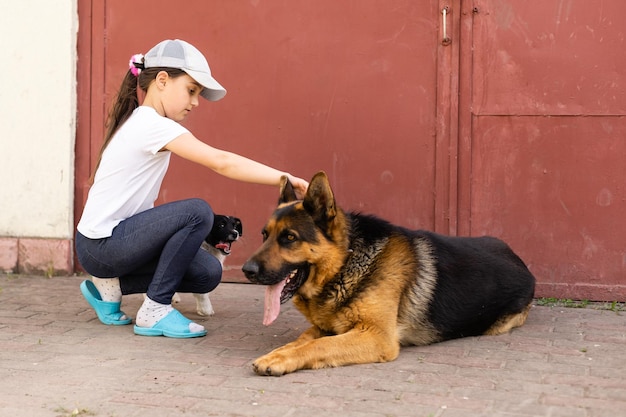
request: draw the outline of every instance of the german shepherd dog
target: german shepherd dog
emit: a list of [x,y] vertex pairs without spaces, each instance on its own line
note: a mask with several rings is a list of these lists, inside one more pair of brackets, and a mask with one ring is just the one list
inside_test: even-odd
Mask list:
[[[225,259],[231,252],[231,245],[243,235],[242,223],[239,218],[232,216],[214,214],[214,222],[211,230],[200,247],[214,256],[219,260],[223,268]],[[196,312],[201,316],[210,316],[215,314],[208,293],[198,294],[200,293],[193,293],[196,303]],[[180,296],[176,293],[173,298],[174,303],[180,303]]]
[[264,242],[241,268],[250,282],[266,285],[264,325],[268,325],[278,317],[281,304],[293,297],[294,304],[312,325],[295,340],[257,359],[252,366],[257,374],[278,376],[302,369],[313,369],[363,363],[392,361],[398,356],[401,345],[424,345],[467,336],[502,334],[525,323],[534,293],[535,279],[523,262],[503,241],[493,237],[451,237],[420,230],[415,231],[394,225],[375,216],[344,212],[337,205],[326,174],[321,172],[314,176],[303,200],[297,200],[294,190],[286,178],[282,178],[279,204],[262,231]]

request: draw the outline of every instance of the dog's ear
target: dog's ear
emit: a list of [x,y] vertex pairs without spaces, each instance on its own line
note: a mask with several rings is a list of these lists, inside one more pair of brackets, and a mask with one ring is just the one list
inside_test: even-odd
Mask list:
[[337,213],[335,198],[329,183],[328,178],[325,172],[321,171],[316,174],[312,179],[310,183],[305,197],[303,201],[303,205],[305,209],[313,218],[316,224],[323,230],[327,230],[330,223],[335,217]]
[[297,200],[297,197],[294,189],[287,176],[282,176],[280,180],[280,195],[278,203],[279,205],[285,203]]
[[235,230],[237,230],[240,236],[243,236],[243,229],[241,220],[238,218],[234,218],[235,222]]

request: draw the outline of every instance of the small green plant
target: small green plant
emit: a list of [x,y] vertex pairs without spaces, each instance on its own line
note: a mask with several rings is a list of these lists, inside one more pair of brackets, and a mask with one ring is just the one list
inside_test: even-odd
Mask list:
[[589,300],[582,300],[562,299],[551,297],[546,298],[540,298],[536,300],[536,304],[540,306],[556,307],[577,308],[585,308],[590,304]]
[[609,303],[605,302],[592,302],[588,300],[578,300],[566,299],[551,297],[546,297],[542,298],[535,299],[535,304],[539,306],[573,308],[592,308],[598,310],[607,310],[612,311],[618,314],[623,311],[626,311],[626,303],[614,301]]
[[54,266],[52,262],[49,262],[45,275],[48,278],[52,278],[55,274],[55,270]]
[[566,299],[568,300],[565,300],[565,307],[574,308],[585,308],[589,305],[589,300],[585,300],[575,301],[570,299]]
[[612,301],[608,307],[609,310],[615,312],[626,311],[626,303],[621,303],[616,301]]

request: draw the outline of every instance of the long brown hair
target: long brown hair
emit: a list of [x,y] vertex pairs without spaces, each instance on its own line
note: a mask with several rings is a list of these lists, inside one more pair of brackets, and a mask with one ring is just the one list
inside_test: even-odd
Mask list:
[[96,173],[101,161],[104,151],[119,128],[130,116],[135,109],[139,106],[139,101],[137,89],[139,88],[145,93],[150,85],[155,79],[157,74],[162,71],[167,72],[170,78],[176,78],[185,74],[184,70],[166,67],[154,67],[152,68],[142,69],[139,75],[135,76],[130,70],[126,73],[116,97],[109,112],[106,125],[106,132],[97,163],[89,181],[93,183]]

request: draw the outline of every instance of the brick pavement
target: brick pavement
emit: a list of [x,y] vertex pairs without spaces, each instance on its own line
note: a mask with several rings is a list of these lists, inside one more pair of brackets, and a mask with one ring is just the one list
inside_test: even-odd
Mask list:
[[[184,296],[181,311],[207,327],[208,337],[184,340],[134,336],[131,326],[112,327],[101,325],[78,291],[81,277],[44,277],[0,275],[0,416],[99,416],[103,417],[166,416],[351,416],[362,417],[387,416],[438,417],[498,416],[607,417],[626,416],[626,312],[534,306],[525,326],[504,336],[469,338],[423,347],[404,348],[399,358],[391,363],[362,365],[314,371],[302,371],[279,378],[255,376],[250,367],[254,358],[293,339],[308,325],[289,302],[273,326],[262,327],[263,287],[243,284],[221,284],[211,297],[217,314],[205,320],[195,314],[192,296]],[[133,316],[141,302],[141,295],[125,297],[123,309]]]

